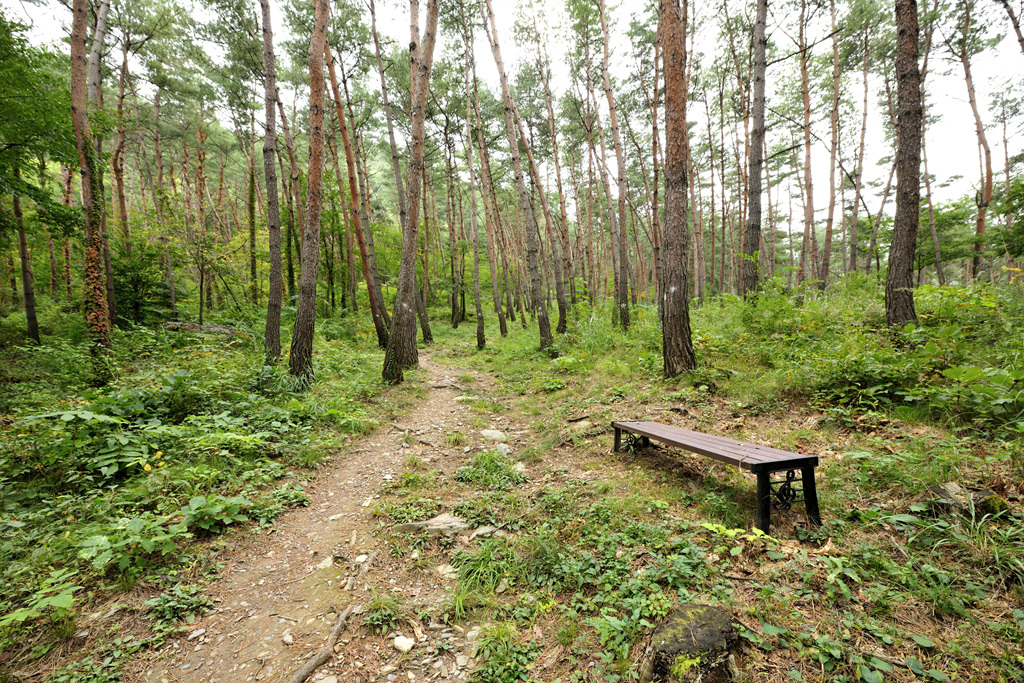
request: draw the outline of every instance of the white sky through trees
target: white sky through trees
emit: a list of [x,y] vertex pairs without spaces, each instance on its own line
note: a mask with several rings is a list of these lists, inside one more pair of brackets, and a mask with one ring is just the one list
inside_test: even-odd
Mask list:
[[[926,138],[929,170],[934,177],[933,196],[938,203],[974,193],[980,177],[979,158],[975,127],[960,64],[952,60],[937,29],[926,82],[928,116],[940,118],[929,123]],[[979,105],[989,139],[996,188],[1002,184],[1004,163],[1001,125],[989,107],[994,92],[1007,91],[1020,98],[1020,83],[1024,74],[1024,59],[1002,9],[996,6],[979,15],[979,20],[990,20],[989,35],[1003,35],[998,44],[972,59],[972,67]],[[517,47],[512,30],[517,16],[534,5],[541,10],[548,26],[546,43],[553,69],[552,86],[556,99],[570,87],[567,51],[569,40],[563,0],[494,0],[501,41],[512,83],[522,60],[534,61],[534,46]],[[890,143],[885,140],[882,122],[885,114],[880,76],[871,76],[867,144],[865,163],[865,200],[871,213],[877,212],[881,189],[890,168],[879,161],[891,155]],[[37,44],[58,44],[65,51],[70,28],[70,10],[55,0],[36,3],[29,0],[0,0],[8,17],[30,25],[29,37]],[[633,15],[649,12],[653,0],[609,0],[608,7],[612,41],[612,74],[621,85],[633,66],[632,46],[626,32]],[[814,142],[813,164],[817,218],[822,220],[827,205],[829,120],[828,103],[822,100],[812,115],[812,130],[823,142]],[[377,0],[378,27],[384,39],[406,46],[409,40],[409,4],[400,0]],[[697,2],[693,6],[700,27],[694,58],[710,65],[716,54],[718,24],[712,15],[720,10],[719,3]],[[848,98],[852,101],[857,134],[847,132],[842,152],[847,168],[854,168],[862,92],[859,71],[847,75]],[[475,50],[479,77],[494,94],[499,90],[497,72],[483,32],[477,31]],[[813,53],[831,59],[827,8],[808,31],[808,42],[822,41],[813,47]],[[767,36],[782,55],[797,51],[786,29],[770,9]],[[778,84],[784,73],[796,70],[796,63],[777,63],[768,67],[767,106],[779,103]],[[290,37],[281,2],[274,2],[275,46],[281,64],[288,60],[280,44]],[[706,139],[706,125],[702,102],[692,102],[690,116],[694,138]],[[1010,157],[1022,151],[1022,120],[1014,120],[1008,128]],[[437,60],[444,50],[461,50],[461,38],[441,34],[437,49]],[[771,200],[783,214],[788,207],[786,186]],[[194,3],[197,18],[208,12],[199,1],[183,0],[183,4]],[[467,12],[479,23],[475,0],[467,0]],[[367,88],[379,91],[379,79],[374,73],[366,81]],[[780,126],[768,130],[769,145],[780,136]],[[794,213],[799,213],[799,191],[794,185]],[[139,93],[143,96],[153,93],[142,80]],[[886,213],[891,215],[895,195],[890,195]],[[598,93],[599,105],[606,109],[605,98]],[[737,2],[731,10],[735,16],[742,6]],[[300,105],[309,95],[298,91]],[[615,157],[607,159],[614,174]],[[253,10],[258,16],[258,1],[253,0]],[[141,65],[136,63],[135,73],[142,74]],[[293,93],[282,93],[290,103]],[[847,202],[852,201],[852,192],[847,191]],[[769,111],[769,122],[776,119]],[[627,149],[627,157],[636,153]]]

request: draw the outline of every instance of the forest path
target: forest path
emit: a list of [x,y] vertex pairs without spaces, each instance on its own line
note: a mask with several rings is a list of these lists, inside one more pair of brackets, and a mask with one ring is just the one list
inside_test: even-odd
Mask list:
[[[410,456],[416,455],[428,468],[453,473],[481,443],[480,424],[506,431],[513,442],[526,432],[509,413],[483,415],[468,402],[455,400],[464,390],[494,398],[493,379],[469,370],[439,366],[421,352],[420,365],[426,396],[413,404],[405,417],[354,443],[350,450],[338,455],[305,487],[311,502],[280,517],[271,530],[243,542],[228,556],[222,574],[207,587],[207,594],[216,601],[215,607],[146,661],[135,662],[136,677],[126,673],[126,679],[149,683],[198,682],[286,681],[311,656],[325,645],[337,613],[352,605],[366,604],[376,592],[393,594],[403,603],[442,604],[454,583],[433,572],[405,572],[405,561],[389,557],[387,545],[373,534],[379,524],[373,514],[380,488],[401,475]],[[442,660],[420,661],[420,647],[401,657],[386,640],[353,628],[354,620],[343,633],[334,657],[310,678],[362,683],[375,680],[425,680],[443,673],[455,680],[464,679],[471,646],[462,643],[463,657],[456,650]],[[350,576],[358,578],[360,556],[372,556],[373,563],[363,581],[357,578],[355,590],[344,590]],[[447,446],[445,433],[459,431],[469,440],[458,447]],[[427,624],[409,625],[404,631],[408,637]]]

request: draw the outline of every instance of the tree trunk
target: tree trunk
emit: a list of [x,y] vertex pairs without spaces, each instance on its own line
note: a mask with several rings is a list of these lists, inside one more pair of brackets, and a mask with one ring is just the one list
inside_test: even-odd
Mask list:
[[799,37],[801,86],[803,109],[804,173],[804,224],[803,243],[798,274],[798,282],[803,282],[809,279],[817,279],[816,262],[816,250],[813,246],[815,239],[813,189],[811,159],[811,110],[809,72],[809,60],[806,34],[807,30],[807,0],[802,0],[799,21]]
[[742,295],[751,296],[757,289],[759,280],[757,256],[761,239],[761,209],[763,150],[765,130],[766,25],[767,13],[767,0],[756,0],[756,13],[753,36],[752,106],[751,111],[752,127],[750,143],[750,157],[748,167],[748,187],[746,236],[744,242],[744,257],[742,269]]
[[466,45],[465,54],[465,94],[466,104],[465,127],[465,150],[469,179],[470,205],[469,228],[472,234],[473,252],[473,274],[477,348],[482,351],[486,345],[484,321],[480,288],[479,249],[479,230],[476,197],[476,185],[473,161],[473,146],[471,120],[472,106],[470,84],[472,37],[467,24],[463,4],[460,0],[460,9]]
[[86,37],[88,22],[88,4],[86,0],[74,0],[71,40],[71,107],[81,178],[81,193],[85,224],[84,236],[85,270],[83,297],[87,328],[97,362],[96,366],[100,378],[106,378],[109,372],[100,358],[110,347],[110,321],[103,270],[102,221],[104,210],[95,150],[88,119]]
[[[498,219],[498,208],[491,175],[489,159],[484,138],[484,130],[480,110],[478,85],[474,58],[472,66],[473,76],[474,111],[477,128],[477,141],[480,153],[481,169],[480,173],[485,216],[485,225],[487,237],[488,259],[491,277],[494,310],[498,317],[500,334],[503,337],[507,336],[507,323],[501,300],[497,254],[498,250],[496,235]],[[514,321],[514,313],[509,307],[509,314]]]
[[1014,12],[1008,0],[995,0],[1001,4],[1008,15],[1008,17],[1013,28],[1022,52],[1024,52],[1024,33],[1022,33],[1019,19]]
[[[28,338],[37,344],[41,343],[36,313],[36,303],[34,285],[34,279],[24,226],[20,198],[17,194],[12,196],[12,208],[18,230],[18,240],[24,302],[24,308],[26,316]],[[19,176],[19,169],[15,166],[14,172],[16,180]]]
[[620,287],[618,293],[617,303],[619,311],[619,322],[622,330],[628,330],[630,323],[629,294],[629,253],[626,232],[627,166],[619,128],[617,113],[609,77],[610,39],[606,17],[605,0],[599,0],[599,17],[603,34],[603,85],[609,108],[609,120],[617,162],[618,212],[619,233],[618,238],[618,263]]
[[666,194],[665,201],[666,210],[663,247],[663,313],[662,320],[664,371],[665,377],[674,377],[696,367],[689,317],[689,288],[687,267],[689,244],[689,208],[687,204],[687,168],[685,138],[688,134],[685,113],[687,95],[685,83],[687,6],[680,7],[678,0],[659,0],[660,29],[665,57],[666,148],[665,169]]
[[411,140],[409,168],[408,222],[403,225],[403,241],[391,334],[382,369],[382,377],[385,383],[394,384],[404,381],[403,369],[418,366],[415,311],[416,285],[415,269],[418,244],[419,203],[423,189],[426,104],[438,22],[439,0],[428,0],[425,29],[421,38],[419,31],[419,0],[410,0],[411,20],[410,24],[411,38],[410,50],[411,68]]
[[[347,120],[341,106],[340,94],[337,83],[337,78],[332,59],[328,58],[328,68],[342,142],[345,152],[348,177],[350,214],[361,256],[371,312],[379,347],[384,350],[388,347],[390,336],[388,326],[383,315],[384,302],[379,286],[379,281],[373,276],[367,243],[365,238],[359,206],[358,186],[354,155],[348,130]],[[339,194],[343,194],[344,188],[335,148],[331,148]]]
[[993,175],[990,149],[984,127],[977,104],[971,69],[968,43],[973,5],[972,0],[964,4],[964,15],[962,31],[962,38],[957,55],[963,68],[969,101],[975,121],[978,143],[983,155],[983,174],[981,180],[981,188],[976,199],[977,204],[976,233],[970,276],[977,277],[980,272],[983,255],[985,247],[984,242],[986,230],[986,217],[993,190]]
[[329,13],[329,0],[316,0],[312,36],[309,52],[310,98],[309,145],[309,166],[307,176],[307,208],[303,231],[299,292],[289,360],[289,373],[308,382],[312,381],[314,374],[312,356],[316,309],[317,270],[319,257],[320,223],[322,196],[322,172],[323,166],[325,102],[324,57],[327,46],[326,38]]
[[897,123],[897,188],[895,221],[885,286],[886,317],[888,325],[901,325],[917,322],[913,297],[914,257],[920,210],[920,175],[922,111],[918,57],[918,17],[916,0],[895,0],[895,20],[897,32],[896,53],[896,71],[899,113]]
[[265,105],[266,127],[263,149],[264,171],[267,195],[267,211],[270,266],[268,299],[264,341],[266,358],[271,361],[279,360],[281,353],[280,324],[283,290],[280,226],[280,210],[275,160],[277,153],[276,112],[275,107],[277,98],[276,69],[270,10],[270,0],[260,0],[262,9],[263,59],[265,78]]
[[857,238],[859,225],[858,210],[860,205],[863,201],[862,196],[863,176],[868,110],[869,84],[868,78],[869,70],[869,28],[865,25],[863,43],[864,49],[862,67],[863,96],[861,130],[858,151],[855,184],[855,193],[853,209],[851,213],[850,224],[849,247],[850,251],[849,264],[850,272],[857,272]]
[[[481,14],[501,81],[507,134],[516,182],[520,207],[523,214],[532,305],[537,318],[541,350],[546,350],[554,343],[547,312],[543,299],[538,253],[538,227],[526,184],[519,152],[519,146],[512,114],[513,104],[507,76],[501,55],[496,23],[490,0],[479,0]],[[488,31],[488,15],[490,28]]]
[[836,27],[836,9],[835,0],[830,0],[831,27],[832,31],[833,73],[832,83],[833,87],[831,108],[830,125],[831,138],[830,145],[830,161],[829,174],[830,191],[828,209],[826,220],[824,245],[821,254],[821,266],[819,276],[820,282],[819,287],[824,291],[828,282],[830,267],[836,199],[836,177],[837,157],[840,143],[839,122],[840,81],[839,39]]

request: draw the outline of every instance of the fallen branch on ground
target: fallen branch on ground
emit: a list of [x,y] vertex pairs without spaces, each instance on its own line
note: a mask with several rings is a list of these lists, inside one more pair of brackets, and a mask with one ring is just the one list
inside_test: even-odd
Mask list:
[[[330,659],[333,653],[333,649],[356,605],[353,603],[340,614],[333,627],[329,636],[327,644],[310,659],[289,679],[288,683],[304,683],[316,669]],[[374,550],[367,558],[359,572],[358,578],[363,578],[368,571],[378,552]]]
[[327,661],[332,655],[334,646],[341,634],[349,617],[352,613],[355,607],[354,603],[348,607],[338,617],[331,632],[326,645],[315,655],[310,659],[289,679],[289,683],[304,683],[309,676],[321,665]]

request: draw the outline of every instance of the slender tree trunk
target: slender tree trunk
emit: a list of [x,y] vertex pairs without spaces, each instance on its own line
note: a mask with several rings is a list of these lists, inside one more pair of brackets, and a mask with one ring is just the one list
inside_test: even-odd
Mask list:
[[[365,238],[359,206],[357,175],[355,165],[355,156],[353,152],[345,114],[341,107],[336,73],[332,59],[328,59],[328,68],[342,142],[345,151],[348,179],[350,214],[360,252],[366,284],[371,314],[374,324],[379,347],[384,350],[388,347],[390,336],[389,329],[383,314],[384,304],[378,281],[373,275],[367,243]],[[337,158],[336,147],[331,148],[339,194],[343,194],[344,187]]]
[[[538,323],[541,350],[547,349],[554,343],[547,312],[543,300],[538,253],[538,227],[526,184],[519,152],[519,146],[512,114],[513,104],[507,76],[501,55],[496,22],[491,5],[491,0],[479,0],[482,19],[492,50],[501,81],[507,136],[510,147],[520,206],[523,216],[525,231],[528,268],[529,272],[532,304]],[[490,30],[488,30],[488,15],[489,19]]]
[[869,83],[868,79],[869,71],[869,28],[865,25],[863,41],[863,53],[862,72],[863,94],[860,140],[858,150],[854,202],[850,220],[849,251],[850,249],[849,268],[850,272],[857,272],[858,229],[859,225],[859,206],[863,201],[862,197],[863,175],[868,112]]
[[122,65],[120,71],[116,112],[116,140],[112,153],[111,162],[114,178],[115,192],[117,197],[119,218],[122,235],[126,252],[131,253],[130,230],[124,176],[126,132],[124,125],[124,102],[126,91],[126,81],[128,77],[128,42],[126,37],[122,43]]
[[835,0],[830,0],[830,9],[832,36],[833,68],[832,86],[833,84],[830,124],[831,133],[829,178],[830,188],[828,209],[826,220],[824,245],[821,254],[821,266],[819,276],[820,282],[819,286],[823,291],[827,286],[830,269],[836,201],[836,177],[837,157],[840,143],[839,122],[840,81],[839,38],[836,27],[836,5]]
[[[292,243],[295,239],[294,228],[297,219],[300,232],[299,240],[296,245],[296,250],[299,256],[300,268],[302,263],[302,250],[301,233],[305,225],[304,211],[299,184],[299,171],[295,153],[293,137],[279,92],[277,92],[276,97],[278,109],[282,125],[290,167],[291,195],[291,209],[294,213],[289,222],[289,252]],[[294,290],[290,283],[294,274],[289,266],[289,288],[290,294],[294,295]]]
[[280,225],[280,210],[275,160],[278,155],[275,106],[277,98],[276,69],[270,10],[270,0],[260,0],[262,13],[263,57],[265,80],[265,105],[266,127],[263,148],[264,172],[267,195],[267,212],[270,267],[267,312],[264,343],[266,357],[272,361],[279,360],[281,353],[280,324],[283,290]]
[[958,46],[957,55],[963,68],[969,101],[974,116],[978,144],[982,151],[984,161],[981,187],[977,199],[976,235],[971,266],[970,277],[977,277],[980,272],[985,246],[986,218],[993,191],[993,175],[991,157],[991,151],[977,104],[971,68],[968,43],[971,23],[971,13],[973,9],[973,0],[964,3],[964,14],[962,32],[962,41]]
[[742,294],[749,297],[757,289],[759,280],[757,254],[761,241],[761,210],[763,147],[765,132],[766,24],[767,16],[767,0],[757,0],[753,39],[752,105],[751,110],[752,127],[750,143],[750,157],[748,167],[748,193],[747,206],[748,210],[742,271]]
[[1021,29],[1020,22],[1013,10],[1008,0],[996,0],[1005,9],[1022,51],[1024,53],[1024,34]]
[[317,270],[319,257],[320,223],[321,214],[325,103],[324,56],[327,49],[327,29],[330,5],[328,0],[315,0],[314,24],[309,52],[310,98],[309,151],[309,166],[307,176],[307,202],[306,219],[303,225],[302,267],[299,285],[299,292],[289,360],[289,373],[308,382],[312,381],[314,375],[312,353],[316,311]]
[[599,17],[603,33],[603,85],[609,108],[609,120],[617,162],[618,204],[618,216],[619,230],[618,241],[619,277],[620,285],[617,302],[619,313],[619,323],[623,330],[628,330],[630,323],[629,296],[629,252],[626,232],[627,166],[620,133],[617,113],[609,76],[610,42],[609,30],[606,18],[605,0],[599,0]]
[[[24,302],[27,326],[27,336],[36,344],[40,344],[40,338],[36,312],[36,304],[34,284],[34,276],[31,265],[31,259],[28,248],[27,237],[24,231],[24,224],[20,198],[17,194],[12,196],[12,207],[16,225],[18,229],[18,240]],[[15,166],[15,179],[19,177],[18,167]]]
[[666,204],[663,251],[664,259],[664,286],[662,312],[664,373],[666,377],[674,377],[696,367],[689,317],[689,287],[687,267],[689,244],[689,208],[687,204],[687,167],[685,138],[688,134],[685,113],[687,91],[685,83],[687,8],[685,2],[681,8],[677,0],[659,0],[660,29],[665,53],[666,154],[665,162]]
[[[497,253],[498,249],[496,235],[499,218],[496,197],[493,186],[493,179],[491,175],[489,159],[484,138],[484,128],[480,111],[479,94],[474,55],[472,66],[475,123],[477,127],[477,142],[479,147],[481,163],[480,173],[485,214],[485,224],[487,236],[488,260],[491,277],[494,310],[498,317],[500,334],[503,337],[507,336],[507,324],[501,301]],[[509,314],[514,322],[514,313],[509,306]]]
[[470,89],[470,74],[472,67],[472,36],[465,16],[464,3],[460,1],[460,14],[462,21],[466,46],[465,51],[465,95],[466,105],[464,146],[469,178],[470,206],[470,219],[468,224],[472,235],[473,251],[473,274],[477,348],[482,351],[486,346],[485,330],[480,287],[479,248],[479,229],[477,212],[475,175],[473,163],[472,116],[472,103]]
[[403,241],[391,334],[382,369],[382,378],[386,383],[393,384],[403,382],[403,369],[418,366],[418,351],[416,345],[415,307],[416,289],[415,267],[418,244],[419,207],[424,175],[424,146],[426,105],[435,44],[440,0],[427,0],[426,24],[422,37],[419,31],[419,0],[410,0],[411,21],[410,25],[411,39],[410,48],[411,70],[411,138],[409,170],[408,222],[403,225]]
[[71,39],[71,109],[80,169],[82,202],[85,221],[84,240],[85,262],[85,276],[83,286],[83,297],[87,329],[97,360],[97,371],[102,380],[108,373],[99,357],[105,355],[104,350],[110,349],[110,319],[103,273],[102,219],[103,215],[102,195],[94,145],[88,118],[86,36],[88,24],[88,0],[74,0]]
[[920,210],[920,176],[922,113],[918,56],[918,16],[916,0],[895,0],[895,20],[897,32],[896,53],[896,70],[899,110],[897,124],[897,192],[894,230],[889,257],[885,288],[886,317],[888,325],[901,325],[917,321],[914,305],[913,290],[914,257]]
[[565,332],[567,325],[568,304],[565,292],[563,264],[560,253],[559,245],[555,236],[551,214],[546,195],[543,191],[538,168],[533,156],[532,146],[526,137],[526,129],[513,102],[512,107],[514,120],[520,132],[520,138],[527,155],[527,160],[533,182],[540,195],[542,213],[544,217],[546,230],[554,257],[553,265],[557,304],[559,315],[556,331],[561,334]]
[[802,0],[799,21],[799,36],[801,87],[803,102],[804,180],[804,234],[798,274],[798,282],[803,282],[809,279],[817,279],[818,275],[816,267],[816,250],[813,245],[815,237],[813,189],[811,159],[811,111],[808,50],[806,34],[807,30],[807,0]]

